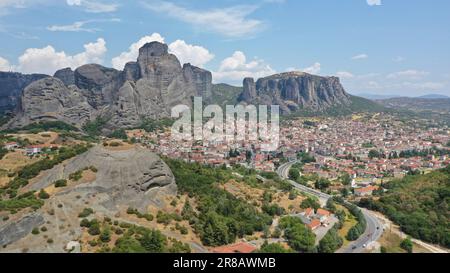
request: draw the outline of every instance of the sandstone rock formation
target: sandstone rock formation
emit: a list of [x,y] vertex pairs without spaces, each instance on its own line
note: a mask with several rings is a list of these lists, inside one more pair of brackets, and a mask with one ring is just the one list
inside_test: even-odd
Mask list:
[[[103,216],[127,222],[131,221],[125,212],[129,206],[135,208],[143,213],[147,213],[150,206],[158,210],[163,210],[170,206],[167,201],[176,197],[177,187],[172,173],[168,166],[155,154],[144,148],[136,147],[109,149],[102,146],[95,146],[87,152],[44,172],[27,186],[24,191],[47,189],[58,179],[68,179],[70,174],[92,166],[96,168],[98,172],[84,171],[81,179],[77,182],[69,181],[67,187],[61,188],[52,194],[43,207],[28,215],[16,215],[16,218],[0,224],[0,246],[7,245],[1,252],[21,252],[26,248],[28,252],[64,252],[67,245],[71,242],[78,242],[82,235],[79,214],[84,208],[92,208],[99,219]],[[48,229],[45,233],[46,237],[31,234],[32,228],[44,226]],[[53,240],[52,244],[46,243],[47,237]]]
[[15,109],[20,100],[20,97],[24,88],[30,84],[30,83],[49,76],[37,74],[27,75],[18,73],[6,72],[0,72],[0,112],[11,111]]
[[54,76],[44,81],[34,81],[24,91],[21,97],[16,119],[10,125],[17,126],[43,120],[61,120],[80,127],[87,121],[102,116],[109,120],[108,129],[137,126],[144,118],[156,119],[170,116],[171,108],[179,104],[191,105],[193,96],[203,96],[206,102],[211,95],[212,83],[212,76],[210,72],[188,64],[182,66],[175,55],[169,54],[167,45],[157,42],[152,42],[141,47],[137,61],[126,64],[124,72],[94,64],[83,65],[74,71],[68,68],[57,71]]
[[19,106],[19,113],[17,117],[17,125],[25,125],[29,123],[44,120],[59,120],[71,124],[82,124],[88,120],[90,120],[93,113],[93,109],[84,96],[73,86],[66,87],[60,79],[49,77],[34,82],[26,87],[21,98],[21,102]]
[[350,97],[345,91],[337,77],[324,77],[312,75],[301,72],[287,72],[259,79],[255,83],[252,78],[248,78],[244,79],[244,89],[239,101],[251,104],[280,105],[280,110],[285,114],[289,114],[300,109],[306,109],[314,111],[322,111],[337,105],[346,105],[350,104]]

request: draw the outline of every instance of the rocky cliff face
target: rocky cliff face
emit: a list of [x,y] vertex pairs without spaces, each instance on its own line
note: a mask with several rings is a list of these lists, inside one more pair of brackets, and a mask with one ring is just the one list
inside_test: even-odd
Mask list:
[[289,72],[258,79],[256,84],[252,78],[245,78],[243,85],[244,89],[239,99],[242,102],[251,104],[280,105],[280,109],[283,114],[289,114],[300,109],[307,109],[313,111],[322,111],[337,105],[346,105],[350,104],[350,97],[345,91],[340,83],[339,79],[335,77],[324,77],[312,75],[301,72]]
[[[130,221],[125,212],[129,207],[135,208],[144,213],[151,209],[164,211],[170,206],[168,200],[176,198],[177,186],[173,175],[169,167],[155,154],[143,148],[133,146],[119,149],[106,148],[99,145],[82,154],[71,159],[44,172],[35,180],[27,186],[26,191],[38,191],[47,188],[59,179],[69,179],[70,174],[94,166],[98,171],[94,173],[83,172],[82,178],[76,183],[70,183],[52,194],[43,207],[33,212],[22,211],[5,221],[0,221],[0,246],[2,246],[2,252],[20,252],[26,247],[30,253],[55,252],[63,252],[68,243],[72,241],[79,241],[83,233],[80,223],[79,213],[88,207],[93,209],[99,219],[100,215],[126,222]],[[46,233],[48,237],[38,236],[31,234],[32,228],[41,228],[44,224],[47,229]],[[53,239],[53,244],[45,243],[49,237]]]
[[15,109],[20,100],[21,94],[24,88],[34,81],[44,78],[49,76],[38,74],[26,75],[18,73],[6,72],[0,72],[0,112],[11,111]]
[[26,87],[21,97],[17,119],[17,125],[19,126],[42,120],[59,120],[71,124],[82,124],[91,119],[91,115],[94,115],[94,110],[85,97],[74,85],[68,87],[58,78],[48,77],[34,82]]
[[168,53],[167,45],[157,42],[153,42],[143,46],[140,50],[137,62],[130,62],[125,66],[124,72],[94,64],[83,65],[74,71],[68,68],[57,71],[54,76],[42,81],[32,82],[24,91],[19,104],[17,118],[12,122],[11,126],[17,126],[43,120],[60,120],[80,126],[87,121],[100,116],[105,117],[109,119],[108,127],[112,129],[120,127],[129,127],[138,125],[145,118],[156,119],[170,116],[172,107],[181,104],[191,105],[193,96],[203,96],[206,101],[211,94],[212,84],[212,76],[210,72],[193,66],[189,64],[182,66],[176,56]]

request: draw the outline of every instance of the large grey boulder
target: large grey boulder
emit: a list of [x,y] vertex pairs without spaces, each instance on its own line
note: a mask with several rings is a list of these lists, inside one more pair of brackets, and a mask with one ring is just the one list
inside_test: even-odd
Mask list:
[[44,120],[59,120],[71,124],[82,124],[90,119],[93,109],[84,96],[73,86],[67,87],[60,79],[49,77],[31,83],[23,92],[21,99],[20,112],[16,125],[23,125]]

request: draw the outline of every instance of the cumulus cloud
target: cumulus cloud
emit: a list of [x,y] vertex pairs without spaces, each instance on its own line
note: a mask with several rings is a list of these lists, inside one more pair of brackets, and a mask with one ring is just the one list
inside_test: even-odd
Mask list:
[[9,71],[11,70],[11,66],[8,60],[4,58],[3,59],[0,55],[0,71]]
[[220,81],[229,81],[235,83],[241,82],[245,77],[261,78],[273,74],[277,72],[269,66],[264,60],[256,58],[248,62],[244,53],[240,51],[235,51],[232,56],[227,58],[222,61],[218,71],[213,72],[213,77],[215,82]]
[[145,36],[135,43],[132,44],[126,52],[122,52],[119,56],[113,58],[112,60],[112,64],[115,69],[117,69],[121,70],[124,68],[125,64],[131,61],[135,61],[138,57],[140,48],[147,43],[153,42],[155,41],[163,43],[165,39],[158,33],[154,33],[151,35]]
[[380,0],[366,0],[368,5],[371,6],[378,6],[382,5],[382,1]]
[[[213,54],[209,52],[209,50],[201,46],[188,44],[182,40],[177,40],[169,45],[169,52],[177,56],[181,63],[190,63],[193,65],[202,67],[214,58]],[[140,48],[147,43],[155,41],[163,43],[165,42],[165,38],[158,33],[154,33],[151,35],[142,37],[140,40],[132,44],[126,52],[122,52],[119,56],[112,58],[112,64],[114,68],[121,70],[124,68],[125,64],[131,61],[135,61],[138,57]]]
[[351,59],[354,60],[358,60],[367,59],[369,56],[368,55],[363,53],[364,54],[360,54],[352,57]]
[[210,53],[209,50],[203,47],[194,45],[187,44],[184,40],[177,40],[169,45],[169,52],[177,56],[181,63],[190,63],[196,66],[202,67],[214,58],[214,54]]
[[78,6],[83,8],[86,12],[95,13],[105,13],[114,12],[118,9],[119,5],[114,3],[105,3],[97,1],[91,0],[66,0],[67,4],[70,6]]
[[152,11],[164,14],[168,16],[194,26],[200,31],[204,30],[217,33],[232,38],[247,37],[254,34],[259,31],[264,27],[264,23],[262,21],[248,18],[258,7],[257,6],[241,5],[218,9],[200,10],[195,10],[182,7],[171,2],[161,1],[155,0],[157,1],[148,1],[143,3],[144,7]]
[[42,48],[30,48],[25,51],[24,54],[19,57],[19,63],[15,69],[24,73],[43,73],[51,75],[57,70],[61,68],[70,67],[74,69],[82,65],[89,63],[97,63],[102,64],[104,55],[107,51],[105,39],[99,38],[96,42],[90,43],[84,45],[84,51],[75,55],[69,55],[62,51],[56,51],[54,47],[49,45],[49,46]]
[[303,72],[311,74],[318,74],[320,72],[321,68],[321,64],[317,62],[312,65],[312,66],[302,69]]

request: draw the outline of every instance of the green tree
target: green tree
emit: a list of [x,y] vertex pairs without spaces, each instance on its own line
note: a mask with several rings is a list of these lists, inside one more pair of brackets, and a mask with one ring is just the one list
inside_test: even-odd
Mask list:
[[304,225],[302,221],[298,218],[288,216],[281,219],[280,223],[280,227],[284,229],[284,236],[288,243],[290,247],[297,251],[302,252],[314,252],[315,248],[315,234],[308,228]]
[[374,149],[372,150],[370,150],[368,156],[370,156],[368,157],[372,159],[375,158],[380,158],[381,156],[380,152]]
[[347,173],[346,173],[342,175],[340,179],[341,179],[341,181],[344,186],[348,186],[350,185],[352,180],[350,175]]
[[42,188],[38,194],[38,197],[41,199],[49,199],[50,197],[50,195],[43,189]]
[[313,208],[315,210],[316,210],[321,207],[319,202],[315,199],[311,197],[309,197],[302,201],[302,202],[300,206],[302,209]]
[[315,183],[315,187],[320,190],[325,190],[331,186],[331,182],[327,179],[323,178],[319,178]]
[[111,241],[111,229],[109,227],[105,227],[102,231],[99,238],[102,242],[106,243]]
[[333,253],[341,247],[343,243],[343,240],[339,235],[336,229],[332,227],[327,233],[324,237],[319,243],[318,250],[318,252],[323,253]]
[[257,252],[260,253],[268,253],[272,254],[277,253],[292,253],[294,252],[290,249],[287,249],[280,244],[279,243],[275,243],[269,244],[266,240],[261,247]]
[[405,239],[401,242],[400,247],[409,253],[412,253],[413,251],[413,243],[410,237],[409,237]]
[[155,230],[152,230],[145,232],[141,238],[140,237],[139,241],[145,250],[149,253],[159,253],[164,252],[165,247],[167,239],[166,238],[160,231]]
[[300,177],[300,175],[298,169],[292,168],[289,171],[289,178],[294,181],[297,181]]

